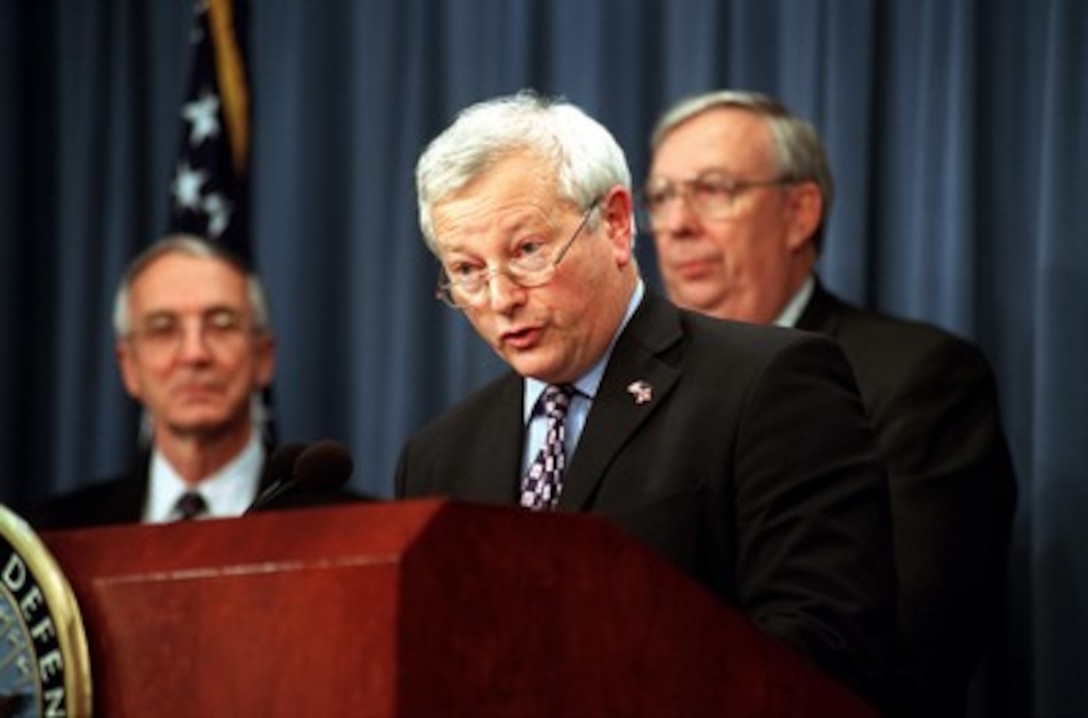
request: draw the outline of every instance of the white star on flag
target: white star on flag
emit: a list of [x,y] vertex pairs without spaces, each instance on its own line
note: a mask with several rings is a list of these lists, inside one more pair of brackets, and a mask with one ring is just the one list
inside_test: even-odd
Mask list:
[[179,165],[172,185],[172,189],[177,206],[188,209],[196,210],[200,208],[201,191],[203,184],[208,180],[208,172],[192,169],[186,161]]
[[247,261],[251,256],[249,217],[250,197],[248,180],[250,135],[249,96],[245,52],[250,0],[187,0],[194,3],[192,63],[188,92],[179,109],[178,155],[170,182],[169,232],[190,234],[220,241]]
[[203,204],[203,208],[208,216],[208,233],[213,237],[218,238],[228,227],[233,208],[225,199],[221,194],[215,193],[208,195]]
[[191,123],[190,140],[191,146],[199,146],[205,139],[218,136],[220,129],[218,116],[220,104],[218,97],[214,94],[204,91],[199,100],[185,104],[182,113],[184,118]]

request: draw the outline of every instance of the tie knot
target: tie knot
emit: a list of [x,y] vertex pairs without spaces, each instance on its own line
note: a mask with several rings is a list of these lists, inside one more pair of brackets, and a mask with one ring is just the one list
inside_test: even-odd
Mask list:
[[549,418],[561,418],[565,416],[574,390],[572,386],[568,385],[548,385],[545,390],[543,396],[543,403],[545,414]]
[[206,513],[208,508],[206,501],[201,494],[195,491],[188,491],[179,498],[176,507],[176,512],[180,520],[187,520],[196,518]]

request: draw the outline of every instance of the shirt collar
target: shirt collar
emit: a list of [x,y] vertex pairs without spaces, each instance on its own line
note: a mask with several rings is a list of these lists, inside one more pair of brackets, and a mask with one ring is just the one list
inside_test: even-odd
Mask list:
[[794,295],[778,317],[775,319],[774,324],[783,327],[794,327],[800,318],[810,299],[814,291],[815,282],[813,277],[810,273],[805,281]]
[[[217,471],[201,480],[197,488],[208,504],[208,514],[214,517],[237,516],[242,514],[253,500],[259,487],[260,473],[265,451],[258,432],[252,431],[249,440],[241,453]],[[156,448],[151,455],[148,499],[143,520],[149,523],[163,523],[174,519],[174,508],[180,496],[191,489],[162,454]]]

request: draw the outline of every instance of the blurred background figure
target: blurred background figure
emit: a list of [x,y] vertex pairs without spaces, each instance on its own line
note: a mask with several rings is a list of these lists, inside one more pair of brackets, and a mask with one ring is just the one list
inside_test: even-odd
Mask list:
[[139,521],[159,523],[183,518],[241,515],[255,498],[261,486],[275,479],[262,472],[271,446],[263,439],[261,391],[272,381],[275,365],[275,342],[271,329],[267,300],[258,277],[224,247],[190,235],[173,235],[151,246],[130,263],[117,289],[114,313],[116,354],[125,389],[143,408],[143,440],[139,455],[128,473],[49,500],[28,512],[28,518],[37,529],[64,528]]
[[833,180],[823,143],[815,129],[775,100],[761,94],[725,90],[684,99],[663,114],[653,131],[651,164],[644,190],[646,223],[653,233],[659,268],[669,297],[680,306],[721,318],[799,328],[831,336],[841,345],[854,371],[889,472],[900,593],[900,623],[909,654],[899,678],[903,715],[963,716],[969,682],[1001,615],[1004,575],[1016,494],[1015,476],[1000,418],[997,392],[989,362],[975,346],[936,327],[900,319],[849,304],[825,289],[815,271],[833,198]]

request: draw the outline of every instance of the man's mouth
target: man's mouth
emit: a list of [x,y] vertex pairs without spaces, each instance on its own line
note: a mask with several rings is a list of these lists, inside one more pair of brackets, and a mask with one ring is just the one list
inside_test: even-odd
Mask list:
[[673,262],[671,264],[674,271],[681,277],[685,279],[697,279],[710,273],[715,262],[712,258],[692,258]]
[[217,393],[218,389],[215,385],[204,383],[187,383],[176,386],[174,390],[174,394],[186,397],[198,397],[211,395]]
[[530,348],[538,342],[543,332],[543,327],[526,327],[504,332],[500,335],[500,342],[502,346],[511,348],[517,350],[524,350]]

